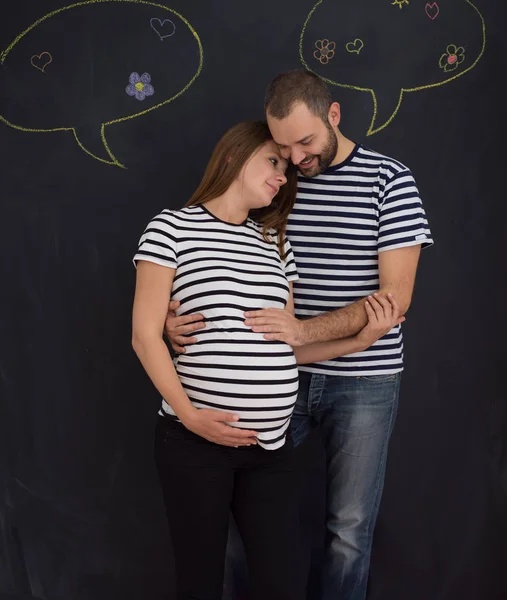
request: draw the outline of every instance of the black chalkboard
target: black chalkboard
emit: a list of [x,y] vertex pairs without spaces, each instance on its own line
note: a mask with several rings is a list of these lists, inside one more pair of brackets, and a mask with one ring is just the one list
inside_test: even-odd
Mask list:
[[[416,177],[436,242],[421,258],[415,296],[405,327],[406,365],[399,414],[390,449],[387,480],[375,536],[369,600],[491,600],[506,598],[507,512],[507,407],[503,383],[506,285],[503,242],[505,217],[502,77],[506,55],[504,3],[482,0],[354,0],[286,0],[245,3],[234,0],[95,1],[29,0],[2,4],[0,24],[0,236],[2,253],[0,368],[0,597],[60,600],[172,598],[173,571],[170,545],[152,457],[153,430],[159,398],[130,347],[130,319],[135,275],[131,260],[144,225],[163,207],[181,207],[198,184],[213,145],[228,127],[243,119],[262,117],[264,89],[279,71],[306,66],[324,78],[342,109],[342,133],[409,166]],[[307,542],[310,599],[322,549],[323,457],[317,437],[301,448],[303,526]],[[226,597],[239,599],[244,581],[237,567],[228,579]]]

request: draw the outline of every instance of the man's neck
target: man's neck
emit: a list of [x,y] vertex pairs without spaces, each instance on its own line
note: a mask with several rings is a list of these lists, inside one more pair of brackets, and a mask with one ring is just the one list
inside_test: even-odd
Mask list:
[[330,166],[334,166],[340,164],[346,160],[350,155],[353,151],[356,145],[353,141],[349,139],[342,135],[338,128],[337,131],[338,149],[334,160],[331,162]]

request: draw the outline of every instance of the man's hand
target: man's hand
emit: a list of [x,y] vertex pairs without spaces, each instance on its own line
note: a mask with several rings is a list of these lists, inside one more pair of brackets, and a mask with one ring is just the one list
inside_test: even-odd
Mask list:
[[373,296],[369,296],[365,304],[365,309],[368,316],[368,323],[355,337],[363,349],[367,349],[379,339],[388,333],[392,328],[406,320],[404,316],[400,316],[401,312],[399,305],[393,295],[389,293],[387,298],[377,292]]
[[169,340],[172,348],[177,353],[181,354],[185,353],[185,345],[193,344],[198,340],[194,337],[187,337],[184,335],[207,327],[203,321],[204,317],[200,314],[196,314],[181,316],[176,316],[176,309],[180,306],[180,301],[170,301],[164,329],[165,334]]
[[234,447],[255,445],[257,442],[256,437],[258,433],[254,431],[236,428],[228,424],[239,420],[238,415],[231,413],[210,409],[193,409],[189,415],[181,419],[183,424],[187,429],[211,442],[222,445]]
[[268,340],[273,340],[282,341],[294,347],[304,345],[304,327],[303,322],[294,317],[289,311],[282,309],[269,308],[256,311],[250,311],[243,313],[246,318],[245,325],[251,327],[254,332],[265,333],[264,338]]

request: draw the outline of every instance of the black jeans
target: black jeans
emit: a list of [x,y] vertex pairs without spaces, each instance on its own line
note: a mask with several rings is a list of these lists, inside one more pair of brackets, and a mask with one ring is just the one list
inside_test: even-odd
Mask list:
[[301,600],[304,596],[299,557],[300,549],[294,457],[294,450],[290,437],[283,447],[277,450],[265,450],[257,446],[234,448],[214,444],[190,432],[181,424],[169,418],[160,417],[156,427],[155,456],[164,499],[175,558],[177,600],[222,600],[224,567],[230,513],[232,509],[245,549],[249,571],[252,600]]

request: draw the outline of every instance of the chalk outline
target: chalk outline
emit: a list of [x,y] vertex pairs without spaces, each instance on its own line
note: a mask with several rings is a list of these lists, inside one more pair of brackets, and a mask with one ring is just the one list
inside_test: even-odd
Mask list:
[[[466,55],[465,48],[461,46],[457,46],[454,44],[448,44],[446,48],[446,52],[441,55],[437,65],[445,72],[451,72],[458,68],[459,65],[466,59]],[[448,63],[443,66],[441,65],[442,59],[447,56],[447,58],[453,56],[457,57],[455,63]],[[448,48],[455,47],[455,52],[450,52]],[[454,65],[452,69],[447,70],[448,64]],[[459,60],[461,54],[462,56],[462,61]],[[461,49],[461,53],[459,52]]]
[[[359,54],[364,47],[364,42],[359,38],[355,38],[353,42],[347,42],[345,46],[347,52],[351,53],[355,53],[359,55]],[[361,43],[359,48],[357,50],[356,47],[356,42],[358,42],[358,41]],[[353,50],[349,50],[349,46],[355,47],[354,48]]]
[[307,25],[316,9],[325,0],[318,0],[310,12],[304,23],[300,38],[299,45],[300,60],[307,70],[315,74],[329,84],[359,91],[369,92],[372,96],[374,108],[373,115],[366,136],[373,135],[388,126],[395,117],[401,105],[404,93],[418,91],[443,85],[463,75],[474,68],[484,53],[486,42],[486,30],[484,18],[476,6],[469,0],[463,0],[468,4],[476,11],[480,18],[482,26],[483,43],[479,54],[473,64],[461,72],[445,80],[445,81],[412,88],[401,88],[398,102],[394,111],[388,120],[382,126],[373,129],[377,114],[377,101],[374,89],[355,86],[348,84],[340,84],[322,76],[309,68],[303,56],[303,40]]
[[[163,21],[156,17],[154,17],[150,19],[150,25],[152,29],[156,32],[159,37],[161,41],[169,37],[171,37],[175,34],[176,28],[175,24],[169,19],[164,19]],[[164,23],[168,22],[172,24],[174,29],[172,33],[170,34],[166,34],[162,36],[158,30],[157,30],[153,24],[153,21],[157,21],[159,22],[161,27],[163,27]]]
[[[30,62],[33,67],[39,70],[44,73],[45,73],[45,68],[53,61],[51,53],[47,51],[43,51],[38,55],[35,54],[31,57]],[[40,60],[41,58],[44,54],[48,55],[49,57],[49,61],[45,63],[43,67],[42,68],[33,63],[33,59],[36,58]]]
[[[335,55],[336,43],[326,39],[321,40],[317,40],[314,45],[316,49],[313,53],[313,57],[324,65],[328,63]],[[322,48],[319,48],[317,44],[321,43]],[[324,49],[328,51],[328,53],[323,54]],[[316,55],[319,51],[320,55],[318,58]],[[326,58],[326,62],[322,62],[324,57]],[[329,49],[330,45],[334,46]],[[324,42],[328,42],[324,46]],[[332,52],[331,56],[328,55]]]
[[[438,3],[435,1],[430,4],[429,2],[426,3],[425,8],[425,12],[428,17],[432,20],[435,20],[438,16],[440,11]],[[434,16],[431,16],[428,11],[428,9],[435,7],[436,5],[436,12]]]
[[402,7],[409,4],[409,0],[395,0],[390,4],[392,5],[399,6],[400,9],[404,8]]
[[193,83],[201,73],[203,64],[203,48],[199,37],[197,33],[186,19],[176,11],[166,6],[149,1],[143,0],[84,0],[53,11],[36,21],[29,27],[16,37],[12,43],[0,54],[0,64],[2,66],[9,53],[18,42],[30,31],[47,19],[52,17],[59,13],[74,8],[94,4],[110,3],[110,2],[148,5],[168,11],[180,18],[190,30],[198,43],[199,53],[199,65],[197,70],[193,77],[182,90],[172,97],[154,106],[129,116],[116,119],[101,124],[100,132],[102,141],[107,153],[111,157],[111,162],[95,155],[84,146],[79,139],[75,127],[63,127],[48,129],[40,129],[26,128],[11,123],[0,114],[0,120],[12,128],[28,132],[45,132],[72,131],[76,141],[80,148],[89,155],[103,163],[120,167],[126,169],[126,167],[118,161],[109,148],[105,135],[105,127],[114,124],[129,120],[147,113],[173,101],[184,93]]

